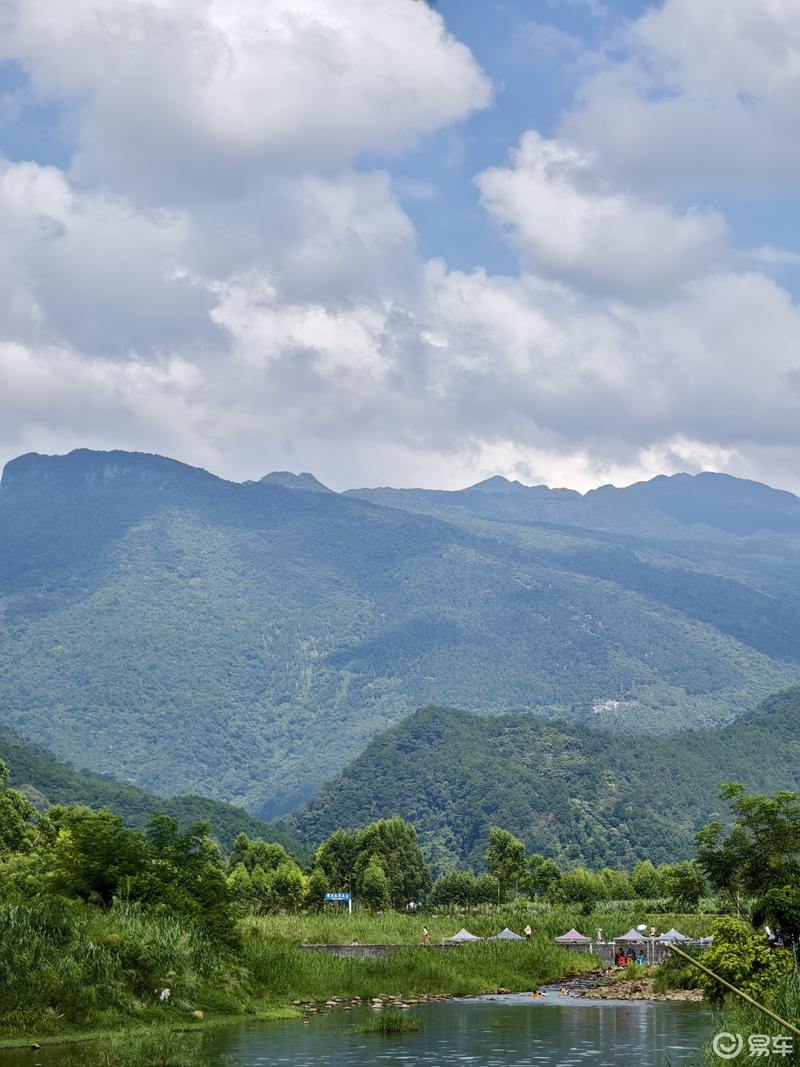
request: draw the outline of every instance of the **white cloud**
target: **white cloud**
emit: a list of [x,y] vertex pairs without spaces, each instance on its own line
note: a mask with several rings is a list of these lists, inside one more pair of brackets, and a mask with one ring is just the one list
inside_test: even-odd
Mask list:
[[[710,466],[769,479],[772,463],[799,489],[789,456],[800,443],[800,314],[785,290],[752,266],[794,265],[791,250],[734,250],[720,213],[674,207],[663,193],[636,190],[635,172],[614,149],[613,137],[631,140],[630,128],[595,130],[597,151],[579,139],[581,123],[609,85],[625,122],[640,108],[644,128],[660,104],[697,111],[702,94],[717,108],[738,53],[694,81],[690,70],[703,19],[697,14],[686,42],[656,12],[633,31],[639,58],[608,68],[585,88],[586,110],[572,116],[576,140],[525,135],[509,163],[478,177],[483,203],[520,253],[518,276],[453,271],[441,260],[421,261],[412,224],[396,198],[432,192],[356,166],[359,152],[407,144],[486,101],[487,85],[466,50],[444,34],[439,16],[412,0],[352,0],[340,6],[310,0],[78,0],[62,5],[5,0],[0,39],[26,66],[39,89],[70,100],[78,133],[79,160],[68,172],[31,163],[0,163],[0,459],[31,449],[59,451],[80,445],[158,450],[235,477],[254,477],[273,467],[310,469],[335,487],[373,483],[460,485],[492,472],[579,486],[646,477],[664,470]],[[790,59],[766,80],[770,120],[792,112]],[[663,18],[689,12],[675,0],[666,0]],[[747,14],[737,0],[728,13],[734,22]],[[652,86],[670,87],[654,100]],[[436,200],[447,211],[446,188]]]
[[595,171],[594,157],[563,141],[543,139],[534,131],[527,132],[512,155],[509,168],[492,168],[476,178],[484,205],[495,218],[506,227],[528,270],[598,292],[629,297],[662,298],[672,288],[719,265],[726,257],[726,225],[721,215],[712,211],[677,213],[668,206],[604,188]]
[[199,343],[208,332],[208,298],[175,276],[175,265],[184,258],[192,227],[180,212],[138,211],[119,197],[76,192],[60,170],[31,163],[10,164],[0,159],[0,321],[5,339],[59,344],[66,342],[89,353],[118,354],[151,347],[167,349],[178,340]]
[[334,168],[346,165],[363,151],[405,149],[426,133],[458,120],[489,101],[490,86],[466,47],[446,33],[440,16],[423,3],[406,0],[347,0],[346,5],[314,0],[74,0],[58,5],[48,0],[5,0],[0,18],[0,53],[22,64],[40,93],[74,103],[79,138],[75,169],[83,180],[103,180],[141,195],[187,197],[191,189],[225,194],[262,172],[310,166]]
[[616,174],[658,189],[676,185],[744,191],[793,187],[800,175],[800,8],[794,0],[702,0],[664,0],[631,24],[618,49],[583,83],[577,105],[564,119],[563,134],[600,153],[604,166]]

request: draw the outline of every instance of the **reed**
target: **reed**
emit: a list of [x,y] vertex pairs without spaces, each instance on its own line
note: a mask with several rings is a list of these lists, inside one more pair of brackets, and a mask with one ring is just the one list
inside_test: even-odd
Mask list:
[[399,1010],[388,1010],[381,1013],[361,1025],[354,1028],[355,1032],[369,1034],[376,1034],[388,1036],[408,1032],[414,1032],[418,1030],[418,1024],[415,1018]]
[[89,1057],[86,1047],[82,1046],[68,1049],[59,1060],[62,1067],[84,1067],[89,1060],[94,1067],[194,1067],[205,1060],[203,1053],[206,1037],[197,1033],[174,1033],[165,1030],[147,1034],[118,1035],[110,1039],[92,1043]]
[[327,953],[309,953],[286,941],[251,935],[244,939],[243,950],[248,967],[258,981],[277,999],[325,999],[331,996],[368,998],[382,994],[408,996],[426,994],[473,995],[502,988],[520,991],[558,980],[568,974],[579,973],[595,964],[588,956],[563,950],[540,938],[520,943],[477,943],[446,950],[416,946],[379,958],[338,957]]
[[[715,1032],[725,1031],[742,1036],[745,1051],[737,1061],[744,1064],[764,1062],[763,1057],[748,1056],[748,1040],[751,1035],[766,1035],[770,1038],[788,1034],[785,1029],[751,1005],[731,995],[726,1003],[725,1010],[715,1024]],[[795,968],[777,983],[766,1005],[781,1017],[797,1025],[800,1021],[800,969]],[[786,1056],[770,1053],[769,1060],[792,1064],[800,1062],[800,1046],[796,1038],[792,1041],[793,1051]],[[712,1065],[730,1063],[731,1059],[716,1055],[710,1043],[705,1051],[705,1063]]]

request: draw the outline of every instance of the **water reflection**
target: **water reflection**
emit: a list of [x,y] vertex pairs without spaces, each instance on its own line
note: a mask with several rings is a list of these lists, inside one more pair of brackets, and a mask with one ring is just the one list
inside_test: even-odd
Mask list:
[[[209,1034],[197,1063],[222,1067],[255,1067],[261,1065],[296,1067],[361,1067],[377,1064],[387,1067],[470,1065],[477,1067],[533,1067],[537,1065],[568,1067],[590,1063],[595,1067],[659,1067],[696,1062],[710,1025],[711,1015],[696,1005],[567,1000],[549,1003],[520,996],[427,1005],[415,1010],[421,1027],[417,1032],[390,1037],[354,1033],[353,1026],[365,1016],[357,1012],[317,1016],[301,1021],[248,1025]],[[64,1067],[64,1051],[46,1049],[34,1054],[28,1050],[0,1055],[0,1067]],[[88,1067],[97,1064],[97,1053],[89,1045],[82,1047],[82,1062]]]

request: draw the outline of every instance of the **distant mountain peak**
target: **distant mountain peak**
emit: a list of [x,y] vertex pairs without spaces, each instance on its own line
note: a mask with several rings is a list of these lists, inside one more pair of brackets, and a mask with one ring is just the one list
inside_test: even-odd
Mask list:
[[559,488],[552,488],[544,484],[534,485],[527,485],[517,480],[511,480],[501,475],[495,475],[468,487],[461,492],[479,492],[494,495],[506,495],[522,493],[540,493],[566,495],[572,497],[580,497],[579,493],[574,490]]
[[157,454],[116,450],[103,451],[81,448],[62,455],[52,455],[37,453],[27,453],[9,461],[3,471],[0,489],[3,494],[54,485],[67,486],[88,485],[99,487],[121,480],[166,484],[196,483],[200,481],[220,482],[218,478],[206,471]]
[[287,488],[313,492],[321,492],[328,493],[333,492],[308,471],[297,474],[287,471],[272,471],[260,479],[260,484],[267,484],[276,485]]

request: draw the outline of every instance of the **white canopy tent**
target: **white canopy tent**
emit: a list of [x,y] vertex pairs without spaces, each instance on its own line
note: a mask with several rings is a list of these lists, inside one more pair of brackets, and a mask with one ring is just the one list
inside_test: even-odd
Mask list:
[[628,932],[614,939],[614,943],[629,944],[644,944],[647,940],[639,931],[632,927]]
[[657,941],[662,944],[675,942],[677,943],[691,940],[687,936],[678,931],[674,927],[657,938]]
[[443,938],[444,942],[456,943],[471,942],[479,941],[484,939],[472,934],[464,928],[463,928],[452,936]]
[[513,931],[506,927],[496,934],[488,938],[489,941],[521,941],[525,939]]

